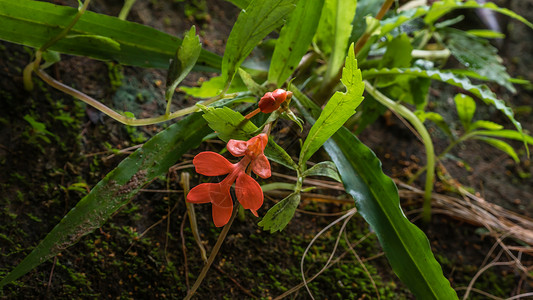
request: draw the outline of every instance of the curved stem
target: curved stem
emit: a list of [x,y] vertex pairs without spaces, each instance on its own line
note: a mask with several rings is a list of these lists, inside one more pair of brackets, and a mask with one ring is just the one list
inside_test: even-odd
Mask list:
[[[462,142],[476,135],[476,133],[474,132],[470,132],[465,134],[459,138],[453,141],[447,146],[445,150],[444,150],[437,156],[436,160],[440,160],[448,153],[457,145]],[[422,173],[426,171],[427,167],[427,165],[418,170],[407,182],[409,185],[413,183]]]
[[236,216],[239,209],[240,204],[236,204],[233,210],[232,215],[228,223],[224,227],[220,234],[218,239],[208,259],[207,264],[205,264],[201,272],[193,286],[187,295],[183,300],[189,300],[193,296],[205,277],[219,251],[224,240]]
[[367,81],[365,79],[365,89],[370,94],[379,102],[388,108],[396,112],[409,121],[421,136],[426,151],[427,169],[425,188],[423,209],[422,216],[424,221],[429,221],[431,217],[431,195],[433,187],[433,183],[435,167],[435,157],[433,144],[430,136],[427,130],[423,124],[414,113],[404,106],[399,103],[392,100],[380,92]]
[[[129,118],[117,112],[103,104],[97,100],[50,77],[47,73],[40,69],[34,70],[41,79],[51,86],[88,104],[110,117],[123,124],[133,126],[142,126],[156,124],[189,114],[193,113],[201,109],[196,106],[191,106],[174,112],[167,115],[163,115],[156,117],[140,119]],[[222,94],[200,103],[205,106],[223,98]],[[231,94],[231,96],[235,96],[235,94]]]

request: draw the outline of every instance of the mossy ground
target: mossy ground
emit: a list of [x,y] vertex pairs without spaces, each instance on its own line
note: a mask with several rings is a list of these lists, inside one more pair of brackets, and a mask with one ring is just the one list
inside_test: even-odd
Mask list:
[[[0,47],[0,221],[0,278],[9,272],[97,182],[118,164],[125,156],[118,151],[146,140],[161,128],[156,126],[142,128],[126,127],[104,117],[79,102],[47,86],[36,78],[34,92],[23,91],[22,70],[30,58],[30,49],[1,42]],[[28,274],[0,291],[0,299],[75,299],[106,298],[123,299],[182,298],[199,273],[204,264],[187,220],[183,217],[186,210],[179,180],[172,173],[166,178],[158,179],[145,188],[151,190],[170,190],[178,192],[142,192],[112,217],[103,227],[88,235],[53,259],[45,262]],[[301,283],[300,261],[305,249],[315,234],[337,218],[298,213],[283,232],[272,234],[261,231],[255,218],[247,213],[244,218],[236,220],[218,257],[197,294],[197,299],[224,299],[275,298]],[[114,107],[137,113],[158,114],[164,106],[160,85],[165,75],[159,71],[124,68],[87,59],[64,56],[62,62],[49,71],[55,76]],[[454,287],[467,286],[494,242],[472,226],[438,216],[427,226],[419,224],[427,233],[437,259]],[[345,253],[343,257],[308,285],[316,299],[377,299],[372,283],[341,235],[336,256]],[[375,237],[360,216],[354,216],[346,227],[347,238],[352,244],[369,234],[355,249],[377,286],[381,299],[410,299],[414,298],[393,273]],[[367,135],[383,138],[387,143],[367,139],[382,159],[388,174],[396,174],[397,162],[413,155],[422,157],[423,153],[407,130],[387,128],[380,119]],[[520,277],[505,267],[496,267],[485,272],[473,287],[500,297],[512,295]],[[321,269],[328,259],[339,233],[339,223],[316,241],[304,260],[305,277],[310,278]],[[195,8],[202,17],[200,24],[204,35],[210,36],[212,29],[231,26],[234,14],[208,11],[209,18],[204,17],[205,9],[200,6],[189,6],[189,12],[194,20]],[[196,209],[201,238],[209,252],[221,231],[212,225],[210,205],[197,205]],[[338,213],[353,207],[311,202],[299,209],[322,213]],[[152,9],[156,15],[163,13],[170,2],[152,1],[140,5],[142,9]],[[168,30],[179,17],[165,15],[152,21]],[[221,39],[208,39],[211,49],[220,53]],[[308,299],[304,287],[286,298]],[[122,2],[108,4],[114,13]],[[267,200],[263,212],[275,202]],[[192,152],[183,159],[189,161],[196,152]],[[471,299],[486,299],[476,293]],[[197,77],[188,79],[190,84],[197,81]],[[287,136],[288,144],[297,145]],[[139,13],[136,17],[142,20],[145,15]],[[182,170],[193,174],[193,168]],[[218,17],[209,24],[211,16]]]

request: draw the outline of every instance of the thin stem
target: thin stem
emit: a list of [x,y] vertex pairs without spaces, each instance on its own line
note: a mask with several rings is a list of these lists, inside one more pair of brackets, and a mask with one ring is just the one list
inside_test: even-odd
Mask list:
[[[470,132],[465,134],[459,138],[453,141],[437,156],[436,160],[440,160],[447,154],[457,145],[462,142],[476,135],[476,134],[475,130],[474,132]],[[427,167],[427,165],[425,165],[425,166],[419,169],[407,182],[409,185],[413,183],[422,173],[426,171]]]
[[[174,112],[169,114],[151,118],[137,119],[127,117],[117,112],[103,104],[97,100],[50,77],[47,73],[40,69],[34,70],[40,78],[51,86],[82,101],[121,123],[132,126],[142,126],[156,124],[189,114],[194,113],[200,109],[196,106],[191,106]],[[223,98],[222,94],[214,97],[201,103],[202,105],[206,106],[214,102]],[[235,94],[230,95],[235,97]]]
[[56,36],[42,46],[38,51],[43,52],[59,40],[65,37],[73,26],[74,26],[84,13],[86,9],[90,2],[90,0],[86,0],[83,4],[79,9],[77,13],[67,27],[66,27]]
[[435,157],[433,144],[430,136],[427,130],[423,124],[414,113],[404,106],[399,103],[392,100],[380,92],[367,81],[365,79],[365,89],[370,94],[379,102],[388,108],[396,112],[410,122],[420,135],[426,151],[427,169],[424,198],[422,217],[425,222],[429,221],[431,217],[431,195],[433,187],[433,183],[435,167]]
[[125,0],[125,2],[118,16],[119,19],[122,20],[126,20],[127,17],[133,5],[136,1],[137,0]]
[[187,295],[183,300],[189,300],[195,293],[198,288],[201,284],[204,279],[214,260],[217,255],[226,236],[236,216],[239,209],[240,204],[236,204],[233,210],[232,215],[228,223],[224,227],[221,232],[217,241],[208,259],[207,264],[205,264],[199,276],[191,289]]

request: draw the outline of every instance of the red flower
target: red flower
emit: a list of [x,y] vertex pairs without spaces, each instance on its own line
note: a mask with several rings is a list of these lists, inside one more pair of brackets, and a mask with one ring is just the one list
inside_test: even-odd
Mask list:
[[230,188],[235,181],[235,192],[237,199],[245,209],[250,209],[253,214],[258,217],[257,210],[263,205],[263,193],[260,186],[250,175],[252,170],[258,176],[262,178],[267,178],[271,176],[270,164],[263,152],[268,142],[268,136],[265,134],[260,134],[247,141],[231,140],[227,143],[227,148],[231,154],[237,157],[245,156],[240,162],[233,164],[217,153],[208,151],[199,153],[193,160],[195,167],[197,173],[208,176],[217,176],[229,174],[224,180],[218,183],[203,183],[193,188],[187,195],[187,201],[193,203],[212,203],[212,213],[214,224],[218,227],[224,226],[229,220],[232,214],[233,204],[230,193]]

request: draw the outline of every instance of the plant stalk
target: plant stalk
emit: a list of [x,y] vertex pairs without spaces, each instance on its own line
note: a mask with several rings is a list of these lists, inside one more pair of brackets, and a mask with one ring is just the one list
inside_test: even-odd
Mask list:
[[410,122],[420,135],[426,151],[427,169],[422,217],[425,222],[429,222],[431,217],[431,198],[435,168],[435,157],[433,144],[430,136],[427,130],[423,124],[414,113],[404,106],[399,103],[392,100],[380,92],[367,81],[365,79],[365,90],[375,98],[379,102],[388,108],[396,112]]
[[217,241],[208,259],[207,264],[205,264],[199,276],[191,289],[187,295],[183,300],[189,300],[195,293],[198,288],[201,284],[204,279],[214,260],[217,255],[226,236],[238,212],[240,204],[237,203],[234,208],[230,219],[228,223],[224,227],[221,232]]

